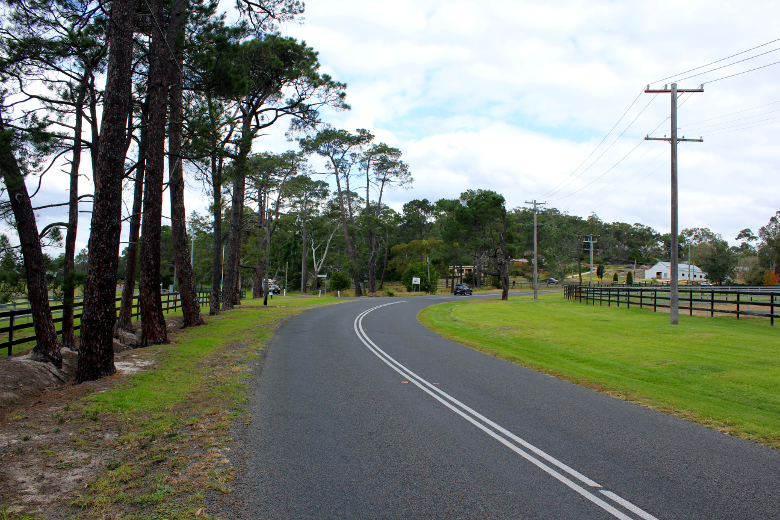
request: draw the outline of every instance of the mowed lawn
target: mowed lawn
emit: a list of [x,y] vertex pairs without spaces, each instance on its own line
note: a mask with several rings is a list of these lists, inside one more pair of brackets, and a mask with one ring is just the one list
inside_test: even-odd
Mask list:
[[642,309],[591,306],[564,299],[561,294],[542,296],[536,301],[529,297],[512,298],[508,302],[479,300],[442,304],[424,309],[419,315],[420,321],[430,329],[454,341],[533,369],[700,423],[709,427],[780,448],[780,323],[771,328],[768,319],[736,319],[732,317],[698,317],[680,316],[680,325],[670,326],[668,314]]

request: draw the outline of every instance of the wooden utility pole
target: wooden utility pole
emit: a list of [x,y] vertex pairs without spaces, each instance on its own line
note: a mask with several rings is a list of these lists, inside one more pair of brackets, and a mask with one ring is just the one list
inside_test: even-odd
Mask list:
[[590,275],[589,280],[589,286],[593,286],[593,246],[597,241],[592,234],[588,236],[588,240],[584,240],[583,243],[588,243],[589,245],[590,256],[589,271]]
[[538,214],[537,206],[542,206],[548,204],[545,202],[538,202],[534,200],[530,202],[526,200],[526,204],[533,204],[534,220],[533,245],[534,249],[533,272],[533,279],[534,299],[538,299],[538,283],[537,279],[538,275],[537,244],[537,212]]
[[670,91],[666,84],[662,90],[651,90],[648,84],[644,93],[671,93],[671,138],[659,138],[646,136],[645,140],[652,140],[669,141],[671,145],[671,229],[670,274],[670,324],[674,325],[678,324],[678,188],[677,175],[678,171],[677,150],[677,145],[679,141],[703,142],[703,138],[693,139],[677,138],[677,99],[680,94],[685,93],[703,92],[703,84],[697,89],[678,89],[676,83],[672,83]]

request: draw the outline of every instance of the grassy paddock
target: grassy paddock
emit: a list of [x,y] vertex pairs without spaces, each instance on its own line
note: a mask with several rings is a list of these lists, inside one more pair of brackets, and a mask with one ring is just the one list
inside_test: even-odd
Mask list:
[[589,306],[562,299],[560,295],[546,295],[535,301],[527,297],[511,299],[507,302],[488,300],[440,304],[423,310],[418,318],[430,329],[452,340],[501,358],[560,378],[687,419],[718,430],[780,448],[780,328],[769,327],[769,320],[735,320],[729,317],[698,317],[680,316],[679,326],[670,326],[668,315],[646,310]]
[[77,518],[114,518],[137,519],[153,518],[180,519],[196,516],[205,517],[205,490],[211,489],[221,493],[229,492],[233,469],[226,457],[230,431],[230,421],[245,415],[246,382],[251,364],[256,362],[266,342],[281,322],[310,308],[338,302],[332,299],[277,298],[264,307],[261,300],[245,300],[241,306],[217,316],[208,317],[206,326],[187,329],[171,336],[172,343],[133,351],[153,362],[151,369],[119,380],[104,392],[92,393],[71,406],[87,419],[83,434],[91,440],[91,429],[101,432],[114,430],[116,434],[108,446],[90,448],[111,454],[105,471],[69,500],[70,507]]

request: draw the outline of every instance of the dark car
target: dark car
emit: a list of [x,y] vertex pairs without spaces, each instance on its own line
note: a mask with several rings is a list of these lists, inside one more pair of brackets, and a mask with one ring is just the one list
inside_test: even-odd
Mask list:
[[472,289],[468,286],[464,284],[457,284],[454,289],[453,295],[472,295]]
[[559,282],[557,279],[553,278],[546,278],[548,279],[541,280],[540,283],[553,284],[558,284]]

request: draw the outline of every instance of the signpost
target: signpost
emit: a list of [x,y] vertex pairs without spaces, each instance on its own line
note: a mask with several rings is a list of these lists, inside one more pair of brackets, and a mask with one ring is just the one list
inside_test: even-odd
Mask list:
[[421,281],[420,277],[413,277],[412,281],[412,285],[414,288],[414,285],[418,285],[418,291],[420,288]]

